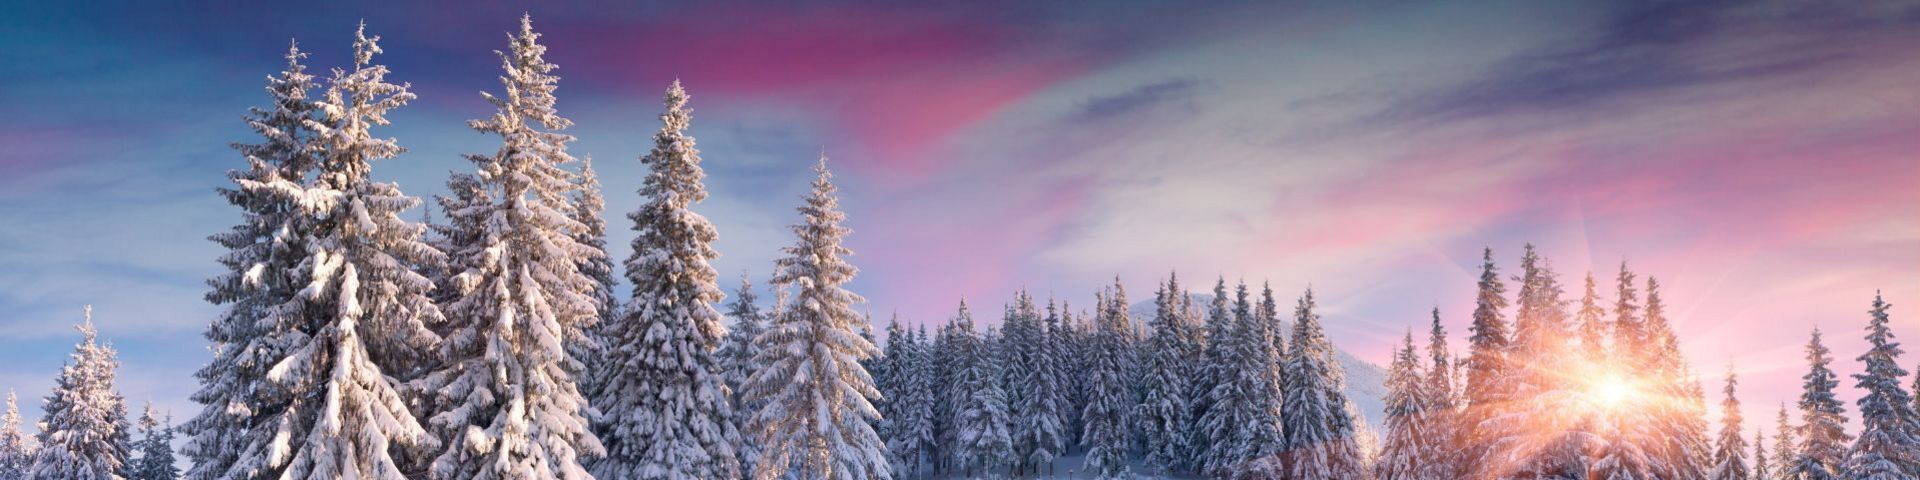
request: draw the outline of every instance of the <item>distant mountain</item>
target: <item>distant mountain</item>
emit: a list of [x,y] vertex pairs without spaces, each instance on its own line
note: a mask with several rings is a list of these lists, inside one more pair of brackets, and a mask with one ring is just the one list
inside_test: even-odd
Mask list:
[[[1347,351],[1339,348],[1336,341],[1336,358],[1346,374],[1346,394],[1356,405],[1376,432],[1385,432],[1383,421],[1386,372],[1384,368],[1361,360]],[[1135,303],[1128,312],[1136,324],[1143,327],[1155,316],[1156,308],[1152,300]],[[1194,300],[1204,305],[1211,304],[1212,294],[1193,294]],[[1291,321],[1289,308],[1283,317],[1290,333]]]

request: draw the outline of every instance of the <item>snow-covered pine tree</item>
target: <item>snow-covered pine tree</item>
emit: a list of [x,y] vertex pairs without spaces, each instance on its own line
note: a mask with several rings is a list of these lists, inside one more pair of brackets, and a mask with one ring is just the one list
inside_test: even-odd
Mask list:
[[26,478],[40,480],[121,480],[130,459],[130,431],[123,398],[114,388],[118,367],[117,352],[109,346],[99,344],[88,305],[83,321],[77,328],[83,337],[70,355],[71,361],[62,368],[51,393],[43,401],[44,417],[38,424],[38,448]]
[[640,190],[644,203],[629,215],[636,233],[625,271],[634,291],[621,319],[601,330],[610,356],[621,360],[605,365],[606,385],[592,397],[603,418],[596,431],[608,448],[608,458],[593,464],[597,478],[731,479],[742,475],[735,447],[740,437],[715,352],[727,331],[713,305],[724,298],[710,262],[718,256],[711,244],[718,238],[714,228],[704,217],[692,211],[692,206],[706,198],[700,157],[693,138],[686,134],[691,115],[685,90],[677,80],[666,90],[662,129],[654,135],[654,148],[640,161],[650,169]]
[[[1259,300],[1254,309],[1256,322],[1260,329],[1263,344],[1259,346],[1259,356],[1263,363],[1262,369],[1266,375],[1265,382],[1269,388],[1268,400],[1274,412],[1276,424],[1284,388],[1284,380],[1286,331],[1279,315],[1278,306],[1270,281],[1263,281]],[[1343,377],[1345,371],[1336,369]]]
[[1505,384],[1507,403],[1485,417],[1478,426],[1481,440],[1486,442],[1490,457],[1484,457],[1480,466],[1484,475],[1557,478],[1575,476],[1586,470],[1585,459],[1580,450],[1587,435],[1579,431],[1583,419],[1579,414],[1588,410],[1576,405],[1584,399],[1563,373],[1579,364],[1566,339],[1571,332],[1568,325],[1562,288],[1554,271],[1531,243],[1524,247],[1519,274],[1510,277],[1519,287],[1512,339],[1505,353],[1506,371]]
[[19,413],[16,396],[13,391],[9,391],[4,416],[0,416],[0,480],[22,480],[26,477],[31,466],[34,450],[29,438],[21,429],[22,418]]
[[1182,319],[1185,295],[1178,282],[1177,275],[1171,275],[1155,294],[1155,316],[1150,320],[1151,333],[1146,344],[1142,362],[1145,392],[1144,400],[1135,408],[1134,419],[1141,424],[1146,448],[1145,459],[1149,467],[1162,472],[1177,472],[1187,470],[1191,454],[1190,445],[1194,423],[1191,418],[1192,407],[1188,395],[1191,376],[1186,327]]
[[1056,337],[1063,355],[1060,361],[1062,372],[1074,372],[1069,375],[1063,373],[1064,387],[1062,405],[1065,430],[1063,453],[1079,450],[1083,445],[1081,441],[1085,436],[1084,413],[1090,393],[1089,373],[1092,363],[1090,341],[1092,337],[1084,316],[1075,317],[1069,302],[1061,301],[1058,309],[1060,317],[1059,328]]
[[1655,395],[1676,400],[1653,404],[1657,427],[1666,443],[1662,455],[1667,470],[1664,476],[1676,480],[1703,479],[1711,467],[1712,446],[1708,438],[1704,389],[1690,372],[1680,350],[1678,338],[1666,316],[1657,279],[1649,275],[1646,283],[1647,301],[1644,312],[1645,353],[1652,358],[1651,368],[1645,371],[1651,378]]
[[1753,473],[1749,468],[1746,456],[1747,448],[1740,409],[1740,403],[1736,396],[1737,378],[1730,364],[1723,392],[1721,427],[1713,455],[1713,466],[1708,478],[1712,480],[1750,480],[1754,478]]
[[1455,442],[1459,433],[1459,408],[1464,401],[1460,396],[1460,386],[1454,375],[1457,363],[1450,351],[1446,331],[1441,319],[1440,311],[1436,306],[1431,313],[1432,317],[1427,348],[1431,364],[1427,372],[1425,388],[1427,403],[1425,410],[1429,424],[1428,431],[1429,439],[1426,443],[1426,463],[1422,465],[1421,478],[1428,480],[1440,480],[1457,478],[1462,467],[1456,457],[1463,447]]
[[1365,468],[1359,446],[1355,440],[1356,418],[1352,417],[1344,391],[1343,376],[1337,373],[1334,348],[1323,333],[1312,290],[1308,289],[1296,305],[1292,342],[1288,350],[1289,360],[1285,376],[1287,385],[1281,417],[1285,439],[1286,478],[1304,480],[1363,479]]
[[929,452],[930,460],[938,473],[954,468],[958,442],[954,422],[962,394],[955,385],[960,377],[959,355],[956,350],[958,346],[955,335],[956,327],[950,318],[945,324],[939,327],[929,352],[931,377],[933,381],[932,395],[935,401],[932,407],[933,431],[935,440]]
[[1414,349],[1413,340],[1410,329],[1403,340],[1402,347],[1394,352],[1387,379],[1386,418],[1388,433],[1381,450],[1380,456],[1373,469],[1374,480],[1438,480],[1428,475],[1438,450],[1433,443],[1439,438],[1433,430],[1428,410],[1432,403],[1433,394],[1428,389],[1425,373],[1421,371],[1421,362]]
[[955,464],[970,478],[975,470],[988,471],[1011,460],[1011,438],[1008,428],[1009,419],[1005,392],[999,387],[998,356],[991,352],[988,340],[975,331],[973,319],[966,302],[962,300],[953,323],[955,330],[956,391],[960,393],[952,424],[955,430]]
[[[911,407],[901,403],[906,398],[911,380],[911,351],[914,347],[912,335],[900,322],[896,312],[887,325],[887,340],[882,354],[870,361],[870,365],[877,365],[882,368],[869,367],[876,389],[880,394],[880,400],[876,402],[876,409],[880,414],[880,418],[876,423],[875,430],[888,446],[890,454],[895,452],[892,447],[908,426],[904,419],[903,412]],[[900,456],[895,455],[890,459],[895,471],[909,470]]]
[[1862,430],[1847,455],[1844,466],[1845,478],[1857,480],[1912,480],[1920,458],[1920,438],[1915,438],[1917,426],[1912,397],[1901,382],[1908,372],[1898,365],[1898,358],[1903,352],[1890,329],[1889,305],[1877,291],[1870,314],[1866,338],[1872,347],[1857,359],[1864,365],[1864,373],[1853,374],[1856,388],[1866,393],[1856,401],[1861,413]]
[[[1217,277],[1208,308],[1200,356],[1201,361],[1194,369],[1189,395],[1192,412],[1189,417],[1198,425],[1212,407],[1211,395],[1221,382],[1225,372],[1224,367],[1230,355],[1228,341],[1235,324],[1230,307],[1230,299],[1223,277]],[[1196,467],[1204,467],[1205,459],[1211,458],[1213,445],[1216,440],[1209,431],[1203,428],[1194,428],[1190,442],[1191,458]]]
[[1845,430],[1844,406],[1835,396],[1838,380],[1829,366],[1832,360],[1829,350],[1821,343],[1821,331],[1815,327],[1806,348],[1809,371],[1803,378],[1803,392],[1799,401],[1802,423],[1796,430],[1800,437],[1796,455],[1790,469],[1783,473],[1796,480],[1825,480],[1841,478],[1841,469],[1851,437]]
[[1507,305],[1505,284],[1501,282],[1490,248],[1483,250],[1483,266],[1477,289],[1476,307],[1473,313],[1469,350],[1466,366],[1465,404],[1459,423],[1460,464],[1471,470],[1480,470],[1495,462],[1482,462],[1491,440],[1481,426],[1482,422],[1506,408],[1509,400],[1508,383],[1509,374],[1506,355],[1510,341],[1507,324],[1502,312]]
[[[1611,408],[1603,411],[1593,425],[1603,446],[1589,468],[1589,478],[1654,478],[1671,469],[1663,456],[1666,438],[1657,425],[1660,419],[1655,409],[1636,406],[1636,408]],[[1650,340],[1640,316],[1635,277],[1624,260],[1616,279],[1616,298],[1609,351],[1617,357],[1614,361],[1624,370],[1631,372],[1652,372],[1654,359],[1650,358]]]
[[212,290],[204,298],[225,307],[203,334],[212,343],[213,359],[195,374],[201,388],[190,397],[205,408],[181,427],[190,438],[183,449],[193,465],[186,477],[197,480],[212,480],[232,474],[236,477],[272,476],[285,461],[269,462],[281,425],[296,425],[291,417],[307,411],[286,408],[293,402],[291,390],[267,375],[306,336],[305,315],[295,300],[301,281],[296,278],[301,262],[307,259],[299,195],[322,156],[317,130],[325,127],[318,106],[309,94],[316,84],[301,62],[305,55],[294,44],[288,48],[284,70],[267,78],[268,108],[251,108],[245,122],[260,138],[259,143],[232,145],[246,160],[248,167],[227,174],[236,186],[219,190],[223,198],[242,211],[242,222],[209,238],[228,250],[219,260],[227,271],[207,281]]
[[1765,446],[1765,438],[1762,429],[1755,427],[1753,438],[1753,449],[1751,459],[1751,479],[1756,480],[1776,480],[1770,467],[1771,461]]
[[791,307],[785,308],[763,335],[769,339],[757,362],[763,367],[750,378],[747,399],[766,402],[750,421],[752,432],[761,439],[764,453],[752,476],[757,480],[770,480],[794,471],[803,478],[868,479],[892,478],[886,448],[866,420],[878,417],[871,401],[879,396],[868,373],[857,362],[880,352],[857,335],[861,318],[851,306],[865,300],[843,287],[858,271],[843,258],[853,252],[841,244],[848,232],[823,155],[815,169],[818,176],[804,206],[798,209],[804,220],[791,228],[798,238],[795,245],[783,250],[790,256],[779,260],[774,284],[797,290]]
[[1015,311],[1020,324],[1020,335],[1015,347],[1018,353],[1009,363],[1024,366],[1018,378],[1013,379],[1016,393],[1012,425],[1015,462],[1021,472],[1037,473],[1050,465],[1061,453],[1064,437],[1061,372],[1058,365],[1060,353],[1055,337],[1058,319],[1050,303],[1047,317],[1043,320],[1031,295],[1023,290],[1016,299]]
[[1085,430],[1081,443],[1087,447],[1085,471],[1104,479],[1122,477],[1127,467],[1127,409],[1131,404],[1126,383],[1125,348],[1128,324],[1126,319],[1127,311],[1124,289],[1116,279],[1114,287],[1101,293],[1096,301],[1097,309],[1088,349],[1089,363],[1086,372],[1089,390],[1085,408],[1081,415]]
[[[758,409],[759,404],[746,401],[745,394],[748,379],[758,368],[756,361],[762,346],[760,335],[766,328],[766,318],[757,303],[757,295],[748,276],[743,272],[740,285],[729,302],[726,316],[734,320],[716,353],[720,361],[723,377],[729,392],[729,398],[737,413],[735,423],[744,422],[745,416]],[[750,472],[760,453],[758,440],[750,436],[742,435],[736,450],[739,455],[742,472]]]
[[604,199],[591,156],[582,159],[580,169],[574,181],[573,193],[569,197],[568,215],[581,227],[573,233],[577,244],[587,247],[588,251],[577,258],[579,270],[595,282],[590,295],[597,305],[598,325],[610,324],[619,316],[619,303],[614,292],[616,282],[614,266],[606,249],[606,222],[602,214],[605,208]]
[[163,420],[157,417],[153,407],[150,403],[145,406],[138,425],[141,438],[138,442],[138,448],[142,455],[129,466],[127,476],[128,480],[173,480],[179,478],[180,474],[172,448],[174,433],[170,418]]
[[592,345],[584,332],[598,320],[593,279],[581,272],[579,261],[592,253],[573,236],[584,228],[570,216],[573,174],[562,167],[573,160],[564,149],[572,137],[559,132],[572,123],[555,113],[553,94],[557,80],[527,16],[522,18],[519,31],[509,35],[509,50],[497,53],[502,61],[504,98],[482,93],[499,110],[489,118],[469,121],[471,129],[501,136],[502,146],[495,154],[467,154],[479,172],[474,178],[489,202],[466,207],[482,227],[470,250],[453,252],[450,263],[464,269],[452,279],[460,295],[447,306],[446,341],[440,344],[441,367],[419,382],[421,391],[431,392],[429,423],[445,445],[430,466],[432,478],[544,478],[577,479],[590,477],[581,461],[604,453],[587,424],[587,405],[573,375],[583,368],[568,345]]
[[887,439],[889,449],[900,464],[895,467],[896,472],[905,471],[909,478],[918,476],[920,466],[928,460],[935,441],[933,429],[934,417],[934,366],[929,338],[923,324],[916,332],[910,331],[903,335],[903,340],[911,340],[902,346],[902,359],[895,365],[902,369],[904,392],[896,400],[898,417],[893,420],[893,435]]
[[[1228,476],[1250,478],[1271,477],[1280,474],[1279,465],[1265,458],[1280,451],[1282,446],[1280,406],[1273,397],[1273,390],[1268,383],[1273,377],[1269,371],[1262,322],[1254,312],[1247,287],[1243,281],[1236,287],[1232,315],[1234,322],[1224,337],[1223,364],[1219,365],[1219,382],[1209,396],[1210,407],[1198,423],[1198,429],[1212,439],[1212,446],[1204,460],[1202,472],[1211,476]],[[1332,408],[1340,408],[1342,404],[1332,404]]]
[[1773,454],[1767,461],[1771,464],[1771,468],[1775,476],[1781,479],[1791,479],[1793,467],[1798,458],[1798,441],[1795,432],[1796,428],[1792,425],[1787,406],[1783,401],[1778,411]]

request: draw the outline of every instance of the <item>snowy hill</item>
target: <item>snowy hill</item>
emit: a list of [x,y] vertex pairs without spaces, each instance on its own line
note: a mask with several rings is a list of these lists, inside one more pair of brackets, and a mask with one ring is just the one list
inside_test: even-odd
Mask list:
[[[1384,402],[1386,373],[1384,368],[1361,360],[1344,349],[1337,349],[1336,354],[1338,362],[1345,372],[1347,384],[1346,394],[1359,408],[1369,424],[1373,426],[1376,432],[1385,432],[1384,419]],[[1156,308],[1152,300],[1135,303],[1129,312],[1136,325],[1144,326],[1153,318]],[[1204,305],[1212,302],[1212,295],[1195,293],[1194,300]],[[1291,321],[1286,322],[1290,329]]]

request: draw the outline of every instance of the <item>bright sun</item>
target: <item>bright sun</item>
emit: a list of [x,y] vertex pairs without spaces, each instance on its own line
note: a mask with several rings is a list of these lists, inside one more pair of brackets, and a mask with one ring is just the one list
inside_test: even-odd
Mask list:
[[1611,408],[1620,406],[1630,400],[1635,395],[1635,388],[1628,380],[1616,375],[1608,375],[1596,379],[1589,388],[1589,395],[1592,401],[1601,406]]

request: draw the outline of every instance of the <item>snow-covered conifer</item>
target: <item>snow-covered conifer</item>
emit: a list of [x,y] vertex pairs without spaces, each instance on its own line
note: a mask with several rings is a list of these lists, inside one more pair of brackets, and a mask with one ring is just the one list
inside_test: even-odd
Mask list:
[[[1230,353],[1228,340],[1235,323],[1230,310],[1230,300],[1223,277],[1217,277],[1208,308],[1204,330],[1200,364],[1194,369],[1189,396],[1192,412],[1189,417],[1198,424],[1212,407],[1211,395],[1221,382]],[[1215,442],[1212,432],[1202,428],[1195,428],[1190,443],[1192,453],[1190,457],[1200,464],[1212,456],[1212,447]]]
[[1101,478],[1118,478],[1125,472],[1128,446],[1127,431],[1127,411],[1132,403],[1128,391],[1125,352],[1128,323],[1126,317],[1128,309],[1123,288],[1116,279],[1113,288],[1099,295],[1093,331],[1086,354],[1090,357],[1086,372],[1089,392],[1081,417],[1085,428],[1081,442],[1087,448],[1085,470]]
[[466,207],[482,227],[469,251],[451,252],[450,264],[462,269],[453,279],[459,297],[447,305],[446,341],[440,344],[441,367],[419,382],[420,390],[431,394],[429,423],[446,447],[433,459],[430,474],[439,479],[555,478],[578,479],[590,477],[581,461],[604,453],[587,422],[588,407],[573,377],[583,366],[570,352],[570,344],[594,348],[584,332],[598,321],[594,279],[582,273],[579,261],[592,253],[573,236],[584,228],[570,216],[573,174],[562,167],[573,160],[565,151],[572,137],[560,132],[572,123],[554,112],[555,75],[528,17],[522,17],[519,31],[509,34],[509,49],[496,52],[502,61],[504,98],[482,93],[497,109],[495,115],[468,122],[471,129],[500,136],[502,145],[495,153],[466,155],[478,167],[473,188],[484,190],[486,202]]
[[1177,276],[1170,276],[1155,295],[1156,312],[1150,322],[1151,334],[1147,341],[1142,361],[1145,393],[1143,400],[1135,409],[1134,420],[1142,424],[1147,465],[1162,472],[1182,471],[1189,467],[1192,451],[1190,445],[1194,423],[1190,416],[1192,407],[1188,396],[1192,377],[1187,327],[1182,318],[1186,295],[1181,289]]
[[[933,418],[935,405],[933,363],[927,332],[923,326],[916,331],[904,331],[901,337],[900,359],[895,365],[900,370],[903,392],[896,399],[895,417],[890,423],[892,431],[887,439],[889,449],[900,464],[896,466],[896,471],[903,471],[910,477],[918,475],[920,465],[926,461],[934,448]],[[896,340],[889,338],[889,344]]]
[[955,361],[959,366],[955,380],[957,390],[960,394],[952,423],[956,431],[955,458],[957,465],[970,475],[976,469],[990,469],[1011,460],[1011,440],[1008,428],[1009,419],[1004,390],[1000,387],[997,356],[992,353],[987,339],[975,332],[971,314],[964,299],[953,321],[955,328]]
[[1713,466],[1708,478],[1712,480],[1750,480],[1754,477],[1748,466],[1747,457],[1747,448],[1740,409],[1740,403],[1736,396],[1737,379],[1730,365],[1723,393],[1721,428],[1713,455]]
[[0,416],[0,480],[21,480],[25,478],[31,465],[33,453],[33,447],[28,436],[20,429],[22,420],[18,410],[15,392],[9,391],[4,416]]
[[1435,307],[1431,312],[1432,316],[1427,349],[1431,363],[1426,380],[1428,430],[1431,440],[1427,443],[1428,453],[1421,478],[1432,480],[1455,478],[1462,467],[1456,456],[1463,446],[1456,443],[1461,427],[1458,423],[1459,408],[1464,401],[1460,396],[1460,385],[1454,374],[1457,363],[1450,351],[1439,309]]
[[1282,423],[1285,436],[1286,478],[1307,480],[1362,479],[1365,472],[1361,451],[1355,440],[1355,425],[1360,419],[1352,417],[1345,394],[1342,376],[1335,373],[1339,367],[1334,358],[1334,348],[1324,335],[1315,306],[1313,292],[1309,289],[1299,300],[1296,308],[1292,342],[1289,349]]
[[[716,353],[720,361],[723,377],[730,393],[730,398],[736,413],[736,423],[744,421],[746,413],[757,411],[759,404],[746,401],[745,394],[748,379],[758,367],[756,358],[761,350],[760,334],[766,330],[766,318],[757,303],[757,295],[749,278],[743,273],[740,285],[729,302],[727,315],[733,322]],[[749,472],[759,455],[758,440],[749,436],[742,436],[736,450],[740,457],[742,472]]]
[[1845,431],[1844,407],[1833,391],[1838,387],[1838,380],[1829,366],[1832,360],[1829,350],[1821,343],[1821,331],[1815,327],[1806,348],[1809,371],[1803,378],[1803,392],[1799,401],[1802,425],[1795,430],[1800,436],[1791,468],[1782,473],[1796,480],[1824,480],[1841,478],[1842,463],[1845,459],[1848,443],[1853,439]]
[[1059,365],[1060,349],[1055,339],[1058,319],[1050,303],[1046,319],[1041,319],[1035,300],[1023,290],[1016,299],[1015,310],[1018,328],[1018,338],[1014,343],[1015,353],[1009,360],[1009,365],[1021,365],[1019,377],[1013,379],[1015,398],[1012,423],[1015,463],[1019,470],[1037,472],[1061,455],[1065,442],[1062,373]]
[[1394,352],[1387,379],[1386,418],[1388,433],[1373,471],[1375,480],[1430,480],[1428,463],[1433,462],[1438,450],[1432,443],[1438,438],[1433,430],[1428,410],[1432,403],[1433,394],[1429,390],[1409,331],[1403,341],[1402,347]]
[[1798,458],[1798,441],[1795,432],[1796,428],[1792,425],[1787,406],[1784,402],[1780,406],[1777,417],[1773,455],[1767,460],[1770,464],[1774,475],[1782,479],[1791,478],[1793,466]]
[[1762,429],[1755,427],[1753,438],[1753,449],[1751,459],[1751,479],[1756,480],[1776,480],[1772,472],[1770,456],[1765,445],[1765,437]]
[[804,220],[791,228],[798,238],[777,263],[779,272],[772,283],[797,290],[792,305],[782,310],[764,335],[768,340],[758,363],[762,366],[749,381],[747,399],[766,403],[749,422],[764,450],[752,476],[759,480],[770,480],[794,471],[803,478],[884,479],[892,478],[886,448],[867,421],[878,416],[871,402],[878,397],[870,374],[858,365],[859,361],[880,353],[876,347],[857,336],[861,318],[852,306],[865,300],[844,288],[858,271],[843,258],[853,252],[841,244],[850,230],[840,224],[843,220],[824,155],[815,169],[818,176],[804,206],[798,209]]
[[1844,468],[1845,478],[1861,480],[1897,480],[1912,479],[1916,468],[1920,468],[1920,438],[1915,438],[1917,426],[1912,397],[1901,382],[1907,372],[1898,365],[1898,358],[1903,352],[1890,329],[1889,304],[1876,292],[1870,315],[1866,338],[1872,347],[1857,359],[1865,366],[1864,372],[1853,375],[1857,389],[1866,392],[1857,402],[1861,412],[1862,430],[1847,455]]
[[87,306],[84,322],[76,328],[83,336],[57,378],[53,390],[43,401],[44,417],[38,424],[38,448],[26,478],[50,480],[121,480],[129,462],[131,441],[124,400],[114,387],[118,368],[117,352],[109,346],[99,344],[91,318],[91,306]]
[[[1212,439],[1212,445],[1203,461],[1203,473],[1214,476],[1265,477],[1279,474],[1278,464],[1267,461],[1257,461],[1279,452],[1282,446],[1280,405],[1273,397],[1273,390],[1268,382],[1274,378],[1268,369],[1267,350],[1262,322],[1254,312],[1246,285],[1242,283],[1236,288],[1232,314],[1234,322],[1223,339],[1224,364],[1220,365],[1218,381],[1208,398],[1210,405],[1204,416],[1199,419],[1198,428]],[[1330,351],[1316,361],[1332,359]],[[1344,403],[1334,403],[1329,408],[1344,408]],[[1334,381],[1330,374],[1325,380]]]
[[1457,441],[1460,446],[1459,464],[1470,470],[1500,467],[1482,461],[1492,440],[1480,424],[1506,408],[1509,400],[1509,372],[1506,356],[1510,341],[1507,324],[1502,312],[1507,305],[1505,284],[1501,281],[1489,247],[1483,250],[1483,263],[1477,287],[1476,307],[1473,313],[1468,357],[1466,361],[1465,405],[1460,417]]
[[141,453],[140,457],[132,462],[127,473],[128,480],[173,480],[179,478],[180,474],[172,448],[174,433],[170,418],[165,420],[158,418],[150,402],[145,408],[138,424],[141,439],[137,443]]

